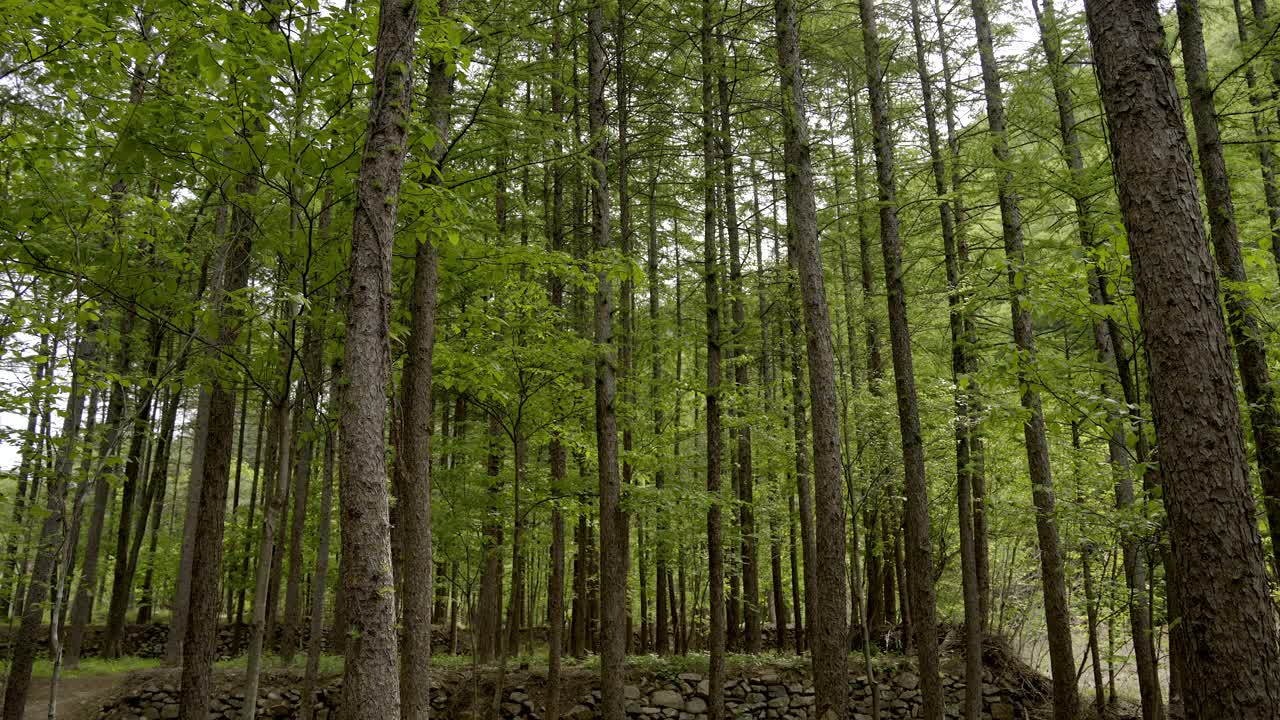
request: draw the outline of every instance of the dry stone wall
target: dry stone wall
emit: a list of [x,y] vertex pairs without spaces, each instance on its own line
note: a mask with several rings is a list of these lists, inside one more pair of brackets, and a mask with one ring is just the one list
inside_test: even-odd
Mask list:
[[[811,720],[814,701],[812,685],[798,672],[762,671],[731,678],[726,683],[726,708],[728,717],[777,720]],[[706,720],[708,683],[699,673],[684,673],[669,678],[643,677],[626,686],[627,718],[637,720]],[[178,694],[175,680],[157,678],[139,683],[111,699],[96,716],[100,720],[165,720],[178,717]],[[492,684],[480,691],[468,676],[452,675],[432,680],[433,716],[444,720],[491,716],[471,705],[477,698],[485,705],[494,697]],[[920,716],[921,700],[918,676],[908,668],[878,681],[882,720],[909,720]],[[505,720],[540,720],[544,714],[541,678],[531,674],[505,686],[499,695],[498,715]],[[285,720],[298,717],[301,699],[296,678],[274,676],[263,683],[257,704],[259,718]],[[1026,698],[997,683],[988,682],[984,683],[984,717],[993,720],[1023,720],[1032,710]],[[239,718],[244,698],[229,677],[218,683],[209,720]],[[311,699],[317,720],[334,718],[340,697],[340,679],[329,678]],[[851,700],[848,717],[854,720],[871,719],[872,687],[862,676],[851,678]],[[592,689],[566,704],[561,715],[567,720],[589,720],[598,716],[599,691]],[[946,675],[944,679],[946,718],[958,718],[965,691],[962,678]]]

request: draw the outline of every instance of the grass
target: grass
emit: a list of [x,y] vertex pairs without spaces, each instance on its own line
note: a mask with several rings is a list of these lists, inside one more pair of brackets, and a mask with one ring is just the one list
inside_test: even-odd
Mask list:
[[[81,659],[79,668],[70,671],[64,666],[61,671],[61,678],[77,678],[124,674],[130,672],[157,668],[161,666],[160,660],[134,657],[126,657],[115,659],[107,659],[95,657],[89,657]],[[39,679],[49,679],[52,675],[52,661],[46,658],[38,658],[33,667],[33,677]],[[8,661],[0,663],[0,672],[8,673]]]

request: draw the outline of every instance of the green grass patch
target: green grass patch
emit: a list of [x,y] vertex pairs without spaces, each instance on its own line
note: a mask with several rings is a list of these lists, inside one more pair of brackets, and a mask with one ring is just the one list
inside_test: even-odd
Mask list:
[[[109,659],[94,657],[81,658],[79,668],[72,670],[63,666],[60,677],[69,678],[91,677],[124,674],[135,671],[153,669],[161,666],[160,660],[134,657],[126,657],[115,659]],[[33,677],[39,679],[49,679],[52,675],[53,664],[49,658],[38,658],[33,667]],[[0,662],[0,672],[7,674],[9,670],[9,661]]]

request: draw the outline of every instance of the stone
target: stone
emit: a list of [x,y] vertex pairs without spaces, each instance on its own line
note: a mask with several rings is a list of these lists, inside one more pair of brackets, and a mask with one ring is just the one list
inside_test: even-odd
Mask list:
[[679,693],[669,690],[655,690],[650,698],[650,702],[654,705],[660,707],[681,709],[684,705],[684,699]]
[[990,709],[991,715],[993,720],[1015,720],[1015,711],[1013,706],[1007,703],[994,703]]
[[685,703],[684,710],[689,713],[698,714],[706,712],[707,708],[707,704],[706,701],[699,697],[693,697]]
[[911,690],[915,689],[919,686],[920,678],[915,674],[911,672],[904,672],[899,675],[897,679],[898,684],[904,688]]
[[639,687],[634,685],[624,686],[624,698],[629,701],[638,700],[641,695]]

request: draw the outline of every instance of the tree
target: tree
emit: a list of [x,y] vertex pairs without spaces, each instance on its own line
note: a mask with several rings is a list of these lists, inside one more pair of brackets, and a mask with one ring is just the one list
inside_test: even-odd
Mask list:
[[810,633],[815,689],[815,717],[822,720],[840,717],[846,712],[848,689],[844,521],[838,413],[833,347],[818,243],[817,222],[807,124],[804,86],[800,60],[799,18],[794,0],[775,0],[779,74],[783,93],[783,123],[787,210],[792,252],[796,255],[805,324],[811,402],[815,498],[816,596],[809,625],[823,628],[822,632]]
[[390,265],[398,195],[407,143],[406,120],[412,106],[415,37],[418,29],[419,3],[382,0],[380,7],[372,96],[357,186],[350,265],[344,369],[347,376],[340,418],[342,557],[343,592],[359,611],[351,616],[353,631],[346,644],[341,710],[343,718],[396,717],[400,712],[391,556],[384,436],[389,366]]
[[1186,131],[1157,5],[1145,0],[1091,0],[1086,5],[1090,40],[1098,65],[1101,93],[1111,134],[1120,201],[1134,264],[1135,291],[1151,369],[1152,396],[1165,505],[1168,515],[1176,589],[1186,640],[1183,699],[1187,717],[1270,718],[1280,687],[1280,659],[1252,500],[1218,283],[1206,241]]

